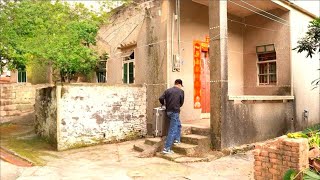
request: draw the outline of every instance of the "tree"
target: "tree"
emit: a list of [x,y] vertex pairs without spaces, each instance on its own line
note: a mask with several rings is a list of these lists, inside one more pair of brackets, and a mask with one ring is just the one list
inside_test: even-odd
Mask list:
[[[1,66],[6,65],[11,69],[23,69],[29,61],[36,61],[39,63],[47,63],[52,65],[53,69],[59,71],[62,81],[69,80],[76,73],[86,74],[93,70],[97,64],[98,56],[94,50],[90,49],[96,42],[96,37],[99,27],[107,21],[109,14],[101,9],[97,11],[90,10],[82,4],[69,4],[65,2],[45,0],[34,0],[12,1],[8,0],[0,3],[0,20],[1,24],[0,31],[0,50]],[[103,7],[110,9],[110,4],[106,3]]]
[[[309,57],[309,55],[311,59],[313,54],[314,55],[316,53],[320,53],[320,18],[317,18],[309,23],[308,30],[303,38],[298,41],[298,46],[293,50],[298,50],[299,53],[307,51],[307,56],[305,57]],[[320,83],[320,78],[318,78],[313,81],[312,82],[313,87],[314,85],[314,88],[319,87]],[[320,69],[318,69],[319,70],[320,72]]]

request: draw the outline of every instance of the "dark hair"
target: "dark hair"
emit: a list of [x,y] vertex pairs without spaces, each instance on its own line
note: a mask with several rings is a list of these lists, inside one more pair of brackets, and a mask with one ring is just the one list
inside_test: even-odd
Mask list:
[[174,83],[176,85],[181,84],[179,85],[183,86],[182,81],[181,79],[176,79]]

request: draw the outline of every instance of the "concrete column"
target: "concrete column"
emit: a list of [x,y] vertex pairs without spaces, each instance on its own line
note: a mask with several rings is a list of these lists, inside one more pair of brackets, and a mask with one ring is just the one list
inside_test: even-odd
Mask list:
[[211,100],[210,98],[211,107],[210,111],[211,113],[210,117],[211,137],[212,144],[214,149],[220,149],[224,147],[222,142],[223,135],[222,124],[226,121],[227,113],[228,79],[228,68],[227,45],[227,1],[213,0],[209,0],[209,23],[210,47],[210,51],[209,55],[210,61],[210,90]]

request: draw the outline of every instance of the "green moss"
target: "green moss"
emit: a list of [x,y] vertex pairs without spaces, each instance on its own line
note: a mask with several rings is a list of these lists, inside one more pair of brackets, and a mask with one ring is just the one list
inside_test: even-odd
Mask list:
[[3,141],[1,141],[1,145],[7,149],[8,149],[14,152],[20,156],[30,161],[35,165],[42,166],[46,164],[46,162],[40,157],[43,156],[47,156],[56,157],[56,156],[44,151],[54,151],[54,148],[46,141],[38,137],[33,137],[31,138],[25,139],[9,138]]

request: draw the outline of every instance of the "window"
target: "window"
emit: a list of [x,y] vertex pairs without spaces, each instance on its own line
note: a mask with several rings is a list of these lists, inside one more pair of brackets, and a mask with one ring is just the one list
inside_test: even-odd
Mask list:
[[107,63],[108,57],[109,59],[108,53],[105,53],[100,56],[100,61],[98,62],[96,71],[97,81],[99,83],[106,83],[107,81]]
[[274,46],[274,44],[268,44],[270,45],[257,46],[256,49],[258,60],[257,64],[258,70],[258,81],[259,85],[275,85],[277,82],[277,73],[276,58],[276,54]]
[[20,70],[22,71],[18,70],[18,83],[23,83],[27,82],[27,75],[25,70]]
[[132,50],[124,54],[123,59],[123,83],[126,84],[130,84],[134,83],[134,67],[135,69],[134,62],[135,58],[134,55],[134,51]]

